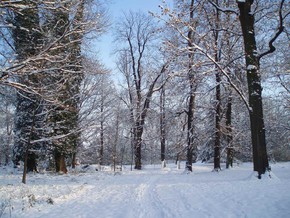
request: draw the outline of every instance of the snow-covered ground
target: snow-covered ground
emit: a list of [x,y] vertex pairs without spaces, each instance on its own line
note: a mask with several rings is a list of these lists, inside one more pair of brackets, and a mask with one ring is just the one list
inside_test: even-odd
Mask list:
[[176,218],[184,217],[188,218],[195,217],[242,217],[285,218],[290,217],[290,162],[272,164],[271,179],[268,175],[258,180],[253,172],[251,163],[244,163],[231,169],[218,172],[212,172],[213,165],[207,164],[194,164],[193,173],[187,174],[182,170],[177,170],[174,164],[170,165],[166,168],[161,170],[157,165],[145,166],[144,170],[138,171],[130,171],[130,167],[118,173],[107,171],[98,172],[90,167],[87,172],[71,172],[66,175],[61,175],[49,173],[37,174],[28,174],[27,185],[21,184],[21,172],[15,172],[14,170],[1,167],[0,174],[0,217],[24,217],[46,217],[59,218],[63,217],[80,218],[90,217],[95,218],[106,218],[110,217],[123,218],[156,218],[169,217]]

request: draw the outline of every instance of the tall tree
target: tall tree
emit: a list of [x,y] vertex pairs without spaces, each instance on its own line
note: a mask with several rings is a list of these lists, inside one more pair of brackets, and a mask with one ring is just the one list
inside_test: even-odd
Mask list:
[[[131,12],[123,17],[123,21],[119,23],[117,28],[118,36],[117,35],[119,43],[125,42],[124,49],[119,51],[122,53],[123,60],[129,60],[128,65],[130,66],[125,68],[128,72],[124,72],[132,79],[132,88],[131,85],[131,80],[128,89],[131,89],[130,97],[134,106],[132,111],[134,115],[133,141],[135,153],[135,169],[141,169],[142,167],[141,160],[142,138],[145,122],[153,93],[161,88],[156,89],[155,86],[157,82],[166,69],[166,64],[161,67],[161,70],[157,70],[152,68],[146,67],[145,63],[148,61],[150,44],[156,39],[156,35],[158,32],[157,26],[153,21],[152,17],[141,13],[135,13]],[[148,74],[152,71],[150,77]]]
[[[194,58],[193,60],[194,55],[194,51],[192,43],[193,43],[194,37],[195,28],[189,28],[188,33],[188,51],[189,49],[188,57],[189,61],[188,62],[188,78],[190,86],[188,105],[187,116],[188,117],[187,122],[187,132],[188,130],[187,137],[187,163],[186,168],[190,171],[192,171],[193,155],[195,149],[194,148],[194,121],[195,99],[196,86],[195,81],[195,73],[193,68],[194,64]],[[190,0],[189,13],[189,21],[193,27],[197,27],[193,24],[194,20],[194,0]]]
[[257,51],[257,46],[255,32],[255,15],[252,10],[253,0],[237,0],[237,4],[239,9],[239,17],[241,25],[243,36],[244,41],[245,57],[247,73],[248,89],[249,97],[251,130],[251,134],[253,154],[254,170],[258,172],[258,178],[260,179],[262,174],[269,170],[269,165],[266,145],[266,141],[264,119],[263,113],[262,92],[261,80],[260,63],[260,59],[265,56],[275,51],[275,48],[273,44],[278,37],[284,30],[284,24],[283,20],[286,18],[282,14],[282,10],[285,0],[281,1],[279,9],[279,23],[278,28],[273,38],[269,42],[269,49],[259,55]]
[[[41,138],[41,120],[44,117],[40,115],[42,113],[41,98],[35,94],[24,92],[19,90],[17,94],[16,116],[15,123],[15,132],[14,159],[15,165],[21,160],[23,160],[25,153],[25,170],[32,171],[36,169],[36,153],[31,150],[35,150],[41,146],[36,144],[32,147],[29,141]],[[38,6],[35,2],[27,1],[23,1],[25,8],[23,10],[19,8],[15,10],[11,21],[14,27],[12,30],[12,36],[14,43],[15,52],[17,53],[17,57],[20,62],[32,57],[38,54],[41,41],[40,26],[40,20],[37,8]],[[18,76],[18,82],[30,87],[37,87],[40,83],[40,76],[35,73],[33,63],[25,68],[29,73]]]
[[52,141],[52,145],[54,148],[54,154],[57,172],[61,171],[65,173],[67,172],[65,159],[68,155],[72,155],[72,167],[75,166],[76,151],[80,138],[80,133],[78,129],[79,102],[80,88],[83,76],[82,70],[81,43],[84,33],[83,15],[84,11],[84,1],[82,0],[71,3],[65,2],[59,5],[53,2],[52,5],[54,5],[53,10],[48,13],[45,25],[50,36],[56,41],[57,49],[52,50],[50,54],[59,59],[57,63],[51,63],[52,67],[59,70],[54,71],[56,77],[53,77],[49,83],[59,83],[58,90],[56,94],[57,100],[62,104],[56,106],[52,105],[52,109],[49,115],[48,121],[53,130],[51,136],[62,135],[67,136],[64,138]]
[[[216,84],[215,105],[215,134],[214,155],[214,170],[218,171],[219,170],[221,169],[220,165],[221,151],[221,111],[222,104],[221,99],[221,75],[217,66],[215,64],[215,70],[216,70],[215,74],[216,80]],[[219,40],[220,42],[220,14],[219,10],[215,9],[214,14],[214,26],[213,30],[214,42],[214,58],[216,63],[220,63],[220,52],[221,50]]]

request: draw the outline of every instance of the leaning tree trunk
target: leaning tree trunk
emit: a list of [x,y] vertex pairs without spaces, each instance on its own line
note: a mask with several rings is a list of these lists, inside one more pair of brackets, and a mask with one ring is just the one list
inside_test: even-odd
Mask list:
[[253,3],[253,0],[247,0],[243,2],[238,0],[238,5],[240,13],[239,17],[242,29],[243,35],[246,58],[247,74],[247,78],[249,98],[251,131],[252,146],[253,152],[253,157],[254,171],[258,171],[258,178],[261,178],[261,174],[264,174],[269,167],[267,152],[266,148],[265,131],[264,121],[263,116],[262,93],[261,81],[260,68],[259,58],[257,54],[257,50],[255,37],[254,26],[254,15],[251,11],[251,7]]
[[141,154],[142,138],[145,122],[147,115],[148,110],[150,106],[151,99],[154,92],[160,90],[158,89],[154,89],[155,85],[162,74],[163,75],[167,68],[167,64],[164,64],[161,70],[152,83],[151,83],[149,88],[145,97],[145,100],[142,109],[141,108],[140,99],[141,101],[141,89],[137,92],[139,97],[138,98],[137,115],[134,132],[134,139],[135,159],[135,169],[137,169],[141,170],[142,166],[141,161]]

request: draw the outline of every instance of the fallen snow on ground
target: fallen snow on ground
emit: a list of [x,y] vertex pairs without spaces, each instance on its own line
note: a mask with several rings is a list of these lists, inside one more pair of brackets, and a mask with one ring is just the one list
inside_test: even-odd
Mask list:
[[209,164],[194,164],[193,173],[188,174],[181,170],[176,169],[174,163],[163,169],[156,165],[146,166],[142,171],[131,171],[129,167],[118,173],[107,171],[98,172],[93,169],[85,172],[77,171],[62,175],[50,173],[36,174],[28,174],[27,185],[21,184],[21,172],[1,167],[0,174],[0,217],[26,218],[45,217],[59,218],[63,217],[80,218],[106,218],[110,217],[123,218],[134,218],[191,217],[271,217],[290,217],[290,162],[272,164],[271,179],[268,174],[259,181],[253,171],[251,163],[244,163],[231,169],[218,172],[212,172],[213,166]]

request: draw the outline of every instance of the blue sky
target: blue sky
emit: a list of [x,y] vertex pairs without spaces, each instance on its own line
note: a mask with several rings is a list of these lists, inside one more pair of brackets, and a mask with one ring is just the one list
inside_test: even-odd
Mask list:
[[[162,0],[111,0],[112,4],[109,4],[109,16],[111,20],[110,21],[113,25],[108,29],[113,31],[115,22],[121,17],[123,12],[126,12],[130,10],[135,11],[142,11],[146,12],[150,11],[155,12],[159,12],[160,10],[158,7],[159,4],[161,4]],[[113,42],[112,31],[108,31],[108,33],[104,34],[98,41],[96,44],[96,48],[99,52],[98,58],[104,63],[106,67],[114,71],[115,71],[114,57],[112,54],[112,52],[114,48]]]

